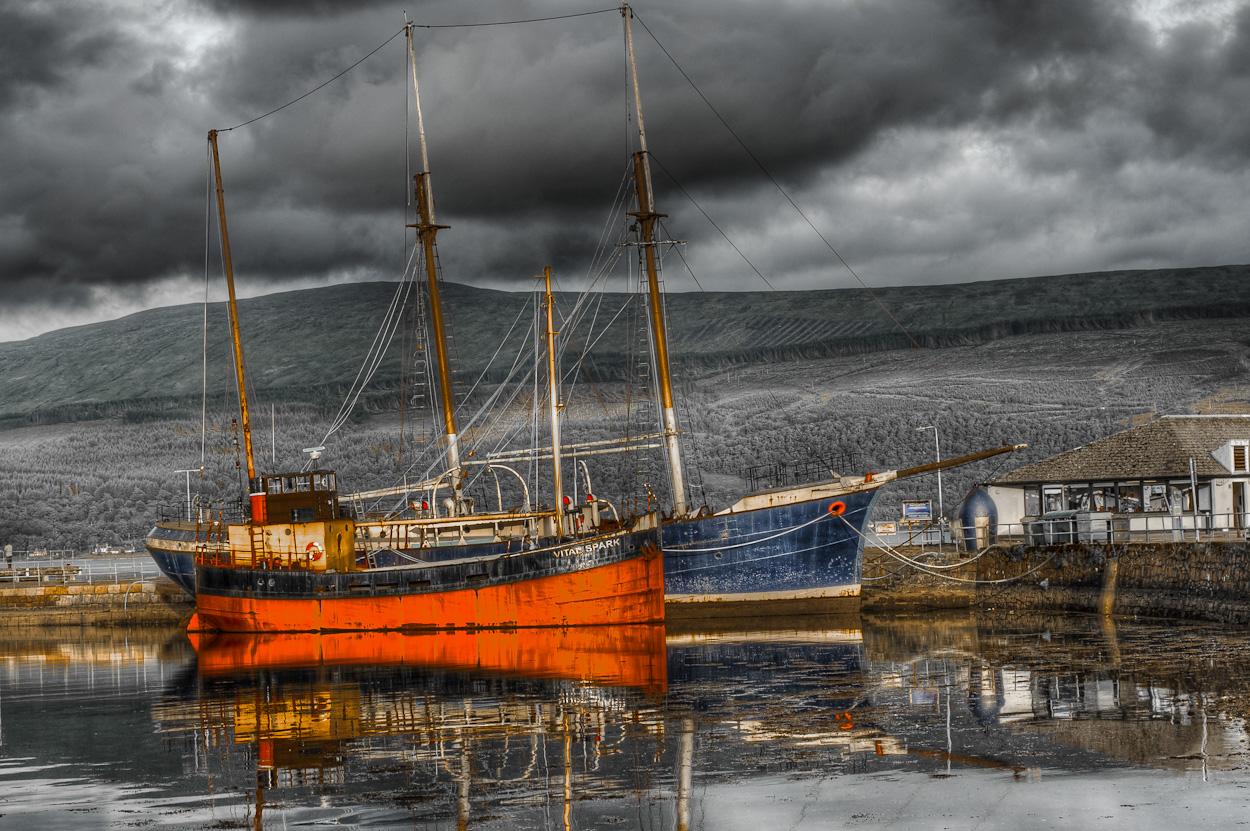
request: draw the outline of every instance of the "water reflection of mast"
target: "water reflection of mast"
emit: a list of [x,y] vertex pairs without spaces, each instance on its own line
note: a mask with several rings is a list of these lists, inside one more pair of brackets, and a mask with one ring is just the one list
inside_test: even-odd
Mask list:
[[[462,734],[460,746],[460,761],[458,781],[459,788],[457,802],[458,812],[457,831],[466,831],[469,825],[470,803],[469,797],[470,791],[470,771],[471,765],[468,730]],[[468,721],[468,711],[471,705],[466,701],[466,726]]]
[[566,831],[571,831],[572,772],[571,753],[571,736],[569,726],[569,717],[567,711],[563,714],[563,761],[564,765],[563,794],[564,801],[563,812],[563,826]]
[[254,700],[257,727],[256,732],[256,756],[257,760],[254,826],[254,831],[263,831],[264,789],[276,785],[276,773],[273,740],[263,738],[262,722],[263,704],[268,692],[267,685],[257,685]]
[[679,761],[677,807],[677,831],[688,831],[690,824],[690,799],[692,782],[694,720],[689,718],[682,720],[682,725],[679,748]]

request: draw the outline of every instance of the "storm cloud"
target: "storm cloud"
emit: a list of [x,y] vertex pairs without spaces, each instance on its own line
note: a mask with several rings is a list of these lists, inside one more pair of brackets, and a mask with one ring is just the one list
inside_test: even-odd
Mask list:
[[[704,288],[761,289],[756,273],[702,216],[706,212],[776,288],[830,288],[856,285],[773,183],[774,178],[869,284],[948,282],[1098,270],[1247,262],[1250,117],[1250,6],[1236,2],[891,0],[772,4],[694,0],[680,4],[635,4],[634,35],[659,208]],[[0,340],[203,296],[207,179],[206,131],[240,126],[329,80],[403,28],[395,4],[227,2],[133,4],[54,0],[0,11]],[[523,286],[545,264],[573,277],[584,272],[628,160],[632,127],[621,17],[616,11],[513,25],[440,28],[601,10],[594,4],[432,2],[411,8],[439,222],[441,259],[447,279],[495,287]],[[279,112],[220,135],[235,270],[244,295],[352,280],[396,278],[404,266],[410,170],[419,167],[402,35],[343,77]],[[695,288],[683,271],[670,267],[669,290]]]

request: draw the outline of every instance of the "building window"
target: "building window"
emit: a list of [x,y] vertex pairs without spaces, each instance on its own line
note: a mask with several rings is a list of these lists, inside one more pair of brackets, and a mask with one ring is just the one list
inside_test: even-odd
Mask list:
[[1248,449],[1246,444],[1232,444],[1231,448],[1232,452],[1232,459],[1233,463],[1232,468],[1232,472],[1250,472],[1250,465],[1248,465],[1247,452]]

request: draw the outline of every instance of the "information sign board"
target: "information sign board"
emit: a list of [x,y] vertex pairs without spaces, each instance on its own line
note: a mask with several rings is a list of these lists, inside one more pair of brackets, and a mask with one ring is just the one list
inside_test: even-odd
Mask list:
[[902,506],[903,511],[902,518],[903,522],[923,522],[932,520],[932,505],[931,501],[926,500],[922,501],[903,501]]

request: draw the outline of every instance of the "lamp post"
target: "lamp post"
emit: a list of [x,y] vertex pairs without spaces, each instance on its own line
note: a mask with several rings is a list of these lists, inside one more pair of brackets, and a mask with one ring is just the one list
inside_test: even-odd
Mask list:
[[[938,429],[936,424],[917,428],[917,432],[928,430],[933,430],[935,445],[935,462],[941,463]],[[944,516],[941,472],[940,468],[937,473],[939,512],[939,528],[941,527],[940,521]]]
[[186,474],[186,499],[187,521],[190,522],[192,518],[191,515],[190,478],[191,473],[200,473],[201,469],[187,469],[174,471],[175,473],[180,472]]

